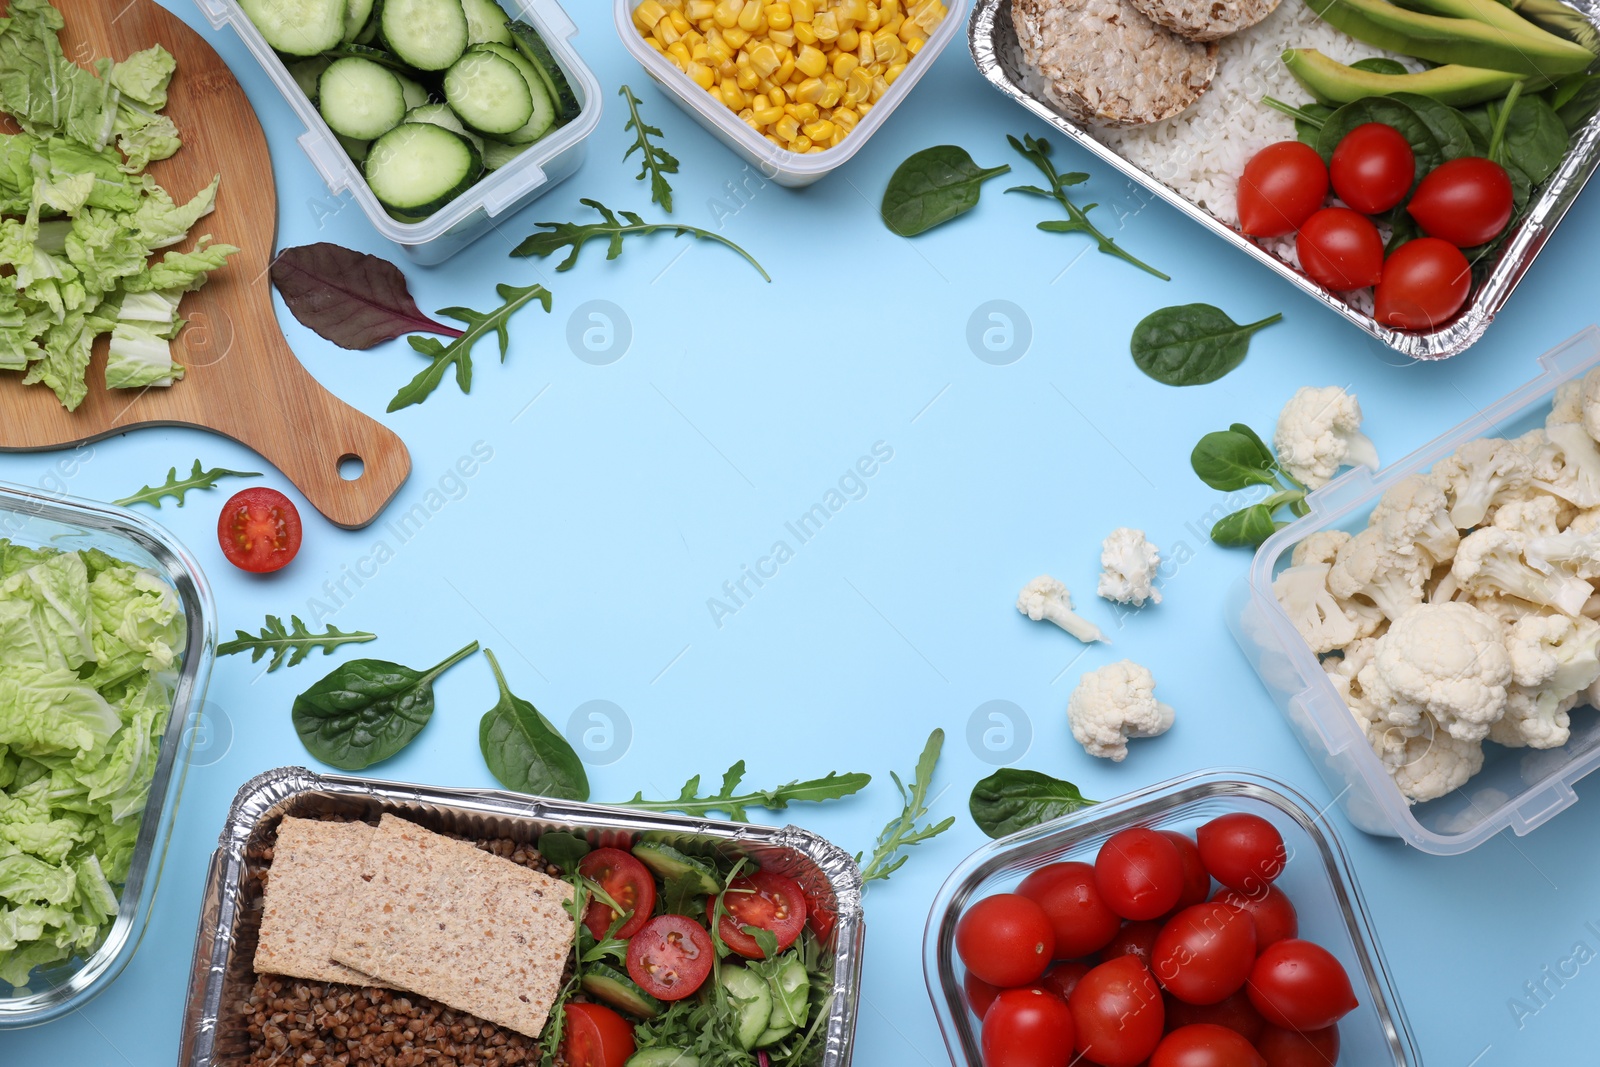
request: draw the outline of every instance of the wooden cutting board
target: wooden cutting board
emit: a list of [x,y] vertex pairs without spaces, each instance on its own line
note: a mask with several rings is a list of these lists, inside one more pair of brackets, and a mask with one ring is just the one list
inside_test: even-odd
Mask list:
[[[185,297],[179,312],[191,323],[174,344],[174,355],[188,375],[169,389],[106,390],[103,375],[107,338],[101,338],[89,369],[89,395],[75,412],[66,412],[48,387],[21,385],[18,372],[0,373],[0,450],[54,449],[147,426],[186,426],[215,431],[249,446],[280,470],[332,522],[350,529],[372,523],[409,475],[411,458],[398,436],[321,388],[290,350],[277,323],[267,270],[275,252],[277,207],[271,158],[261,126],[241,87],[217,53],[187,25],[150,0],[55,0],[67,23],[62,39],[66,54],[85,64],[102,55],[120,59],[158,42],[175,56],[178,68],[166,113],[179,127],[184,146],[172,159],[155,163],[148,172],[181,203],[222,175],[216,210],[193,231],[242,248],[204,288]],[[339,471],[348,456],[361,460],[361,476],[348,481]],[[156,475],[157,471],[128,471],[130,488]],[[171,462],[186,468],[188,457],[174,456]]]

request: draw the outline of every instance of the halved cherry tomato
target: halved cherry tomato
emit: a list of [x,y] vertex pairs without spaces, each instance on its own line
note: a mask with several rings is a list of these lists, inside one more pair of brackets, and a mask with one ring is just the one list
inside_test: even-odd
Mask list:
[[1493,161],[1479,157],[1462,157],[1442,163],[1422,179],[1406,208],[1425,233],[1463,248],[1477,246],[1494,239],[1505,229],[1513,212],[1513,187],[1505,169]]
[[1152,920],[1171,910],[1183,892],[1184,882],[1182,861],[1174,842],[1155,831],[1144,827],[1132,827],[1112,835],[1102,847],[1095,861],[1096,884],[1105,903],[1117,914],[1132,920]]
[[1337,1063],[1340,1045],[1338,1030],[1335,1025],[1323,1029],[1305,1032],[1266,1026],[1256,1041],[1257,1049],[1265,1060],[1268,1067],[1325,1067]]
[[1247,992],[1241,989],[1218,1003],[1209,1005],[1193,1005],[1168,995],[1166,1001],[1166,1022],[1169,1032],[1183,1026],[1206,1023],[1224,1026],[1241,1034],[1246,1040],[1254,1042],[1267,1025],[1250,1001]]
[[982,1046],[984,1067],[1067,1067],[1073,1060],[1074,1023],[1072,1014],[1065,1002],[1051,993],[1035,988],[1004,990],[983,1019]]
[[[599,884],[610,897],[632,915],[617,931],[615,936],[625,940],[637,933],[648,921],[654,909],[656,897],[655,883],[649,870],[631,854],[615,848],[600,848],[585,854],[579,865],[579,873]],[[597,900],[590,900],[582,921],[597,940],[605,937],[618,916],[610,906]]]
[[1287,862],[1287,852],[1281,834],[1265,818],[1246,812],[1233,812],[1204,823],[1197,831],[1197,843],[1202,859],[1212,876],[1226,887],[1248,893],[1257,893],[1281,874]]
[[775,935],[778,951],[784,951],[792,945],[806,924],[807,912],[805,897],[798,883],[783,875],[762,871],[745,878],[736,879],[721,896],[724,913],[717,931],[724,944],[740,955],[750,959],[765,958],[756,939],[743,931],[742,927],[751,926],[771,931]]
[[1439,326],[1456,314],[1471,294],[1471,266],[1460,250],[1448,242],[1434,237],[1424,237],[1407,242],[1390,255],[1383,268],[1383,275],[1375,294],[1375,317],[1380,323],[1405,329],[1424,330]]
[[1172,830],[1159,830],[1160,834],[1173,842],[1179,853],[1183,871],[1183,890],[1168,917],[1183,909],[1205,901],[1211,894],[1211,877],[1204,864],[1195,840],[1183,832]]
[[1328,169],[1315,149],[1298,141],[1286,141],[1269,145],[1256,154],[1246,165],[1236,194],[1241,232],[1258,237],[1276,237],[1292,233],[1323,204],[1329,189]]
[[1164,1037],[1149,1061],[1149,1067],[1267,1067],[1266,1061],[1247,1040],[1235,1031],[1221,1026],[1201,1023],[1174,1029]]
[[1331,207],[1315,212],[1301,227],[1296,239],[1296,248],[1302,269],[1314,280],[1330,290],[1347,291],[1377,284],[1384,271],[1383,241],[1375,225],[1367,217],[1347,208]]
[[565,1033],[562,1048],[567,1067],[622,1067],[636,1050],[633,1027],[616,1012],[604,1006],[591,1003],[570,1002],[565,1005]]
[[986,982],[968,970],[963,978],[963,990],[968,1007],[981,1021],[1002,990]]
[[1127,922],[1100,952],[1100,961],[1105,962],[1122,955],[1132,956],[1146,966],[1150,966],[1155,942],[1163,924],[1155,921]]
[[1023,986],[1037,979],[1045,970],[1054,955],[1054,928],[1041,907],[1032,899],[1016,894],[997,894],[978,901],[967,910],[957,924],[955,942],[957,952],[967,969],[984,981],[1002,988]]
[[1017,888],[1017,893],[1038,903],[1052,923],[1055,934],[1054,955],[1058,958],[1071,959],[1090,955],[1105,946],[1120,928],[1121,920],[1105,903],[1096,884],[1095,869],[1087,863],[1068,862],[1047,865],[1029,874]]
[[1248,988],[1251,1001],[1268,1023],[1282,1028],[1308,1031],[1329,1027],[1359,1004],[1348,977],[1340,962],[1325,949],[1309,941],[1289,939],[1277,942],[1259,956],[1251,971]]
[[1249,976],[1256,957],[1254,924],[1248,915],[1224,904],[1212,902],[1195,905],[1180,912],[1163,927],[1156,940],[1152,956],[1152,971],[1165,988],[1179,999],[1198,1004],[1213,1004],[1238,991]]
[[1274,885],[1266,885],[1263,892],[1244,893],[1225,888],[1216,894],[1215,901],[1248,913],[1254,921],[1258,953],[1277,941],[1296,937],[1298,933],[1297,913],[1289,897]]
[[697,921],[681,915],[663,915],[650,920],[629,941],[626,956],[626,968],[632,980],[653,997],[667,1001],[676,1001],[692,995],[703,985],[712,968],[715,951],[709,932]]
[[1414,152],[1406,138],[1395,128],[1386,124],[1373,122],[1356,126],[1340,140],[1331,157],[1329,167],[1331,182],[1336,195],[1353,209],[1367,215],[1379,214],[1393,208],[1403,200],[1417,178]]
[[237,493],[224,505],[218,521],[219,544],[227,560],[240,569],[253,573],[271,573],[286,567],[297,556],[302,540],[301,520],[295,505],[283,494],[270,488],[256,487]]
[[1079,961],[1068,961],[1055,964],[1038,980],[1037,985],[1060,996],[1065,1001],[1079,982],[1092,968],[1090,964]]
[[1148,970],[1134,957],[1122,956],[1095,967],[1079,981],[1068,1001],[1076,1032],[1076,1048],[1087,1059],[1104,1067],[1139,1067],[1155,1049],[1161,1039],[1164,1022],[1164,1003],[1157,983]]

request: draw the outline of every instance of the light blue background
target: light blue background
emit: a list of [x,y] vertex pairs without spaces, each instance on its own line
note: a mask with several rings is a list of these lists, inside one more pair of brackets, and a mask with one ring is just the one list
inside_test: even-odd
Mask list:
[[[1089,250],[1082,238],[1035,232],[1050,206],[988,190],[978,211],[911,243],[887,234],[874,207],[894,166],[929,143],[959,142],[984,165],[1017,164],[1001,134],[1048,131],[988,88],[958,39],[882,131],[843,170],[806,192],[761,187],[723,226],[773,273],[771,286],[725,250],[657,237],[606,264],[597,245],[571,274],[504,254],[540,220],[581,218],[581,195],[658,215],[621,157],[628,143],[617,85],[629,81],[682,163],[676,219],[715,228],[733,206],[724,184],[743,180],[742,164],[658,93],[618,43],[608,4],[581,0],[576,45],[606,88],[605,114],[580,173],[443,268],[414,269],[376,235],[359,209],[332,201],[297,144],[293,114],[233,34],[210,32],[194,8],[178,4],[237,72],[269,133],[280,195],[280,246],[329,240],[401,261],[422,307],[492,306],[494,283],[544,281],[555,293],[555,312],[523,311],[506,364],[481,347],[473,396],[446,385],[425,406],[383,416],[386,401],[421,365],[403,341],[361,354],[335,349],[279,311],[290,343],[321,382],[404,437],[416,466],[389,517],[418,503],[480,441],[494,457],[404,546],[382,527],[341,532],[304,505],[306,548],[284,574],[250,579],[222,562],[213,532],[221,494],[200,494],[157,515],[198,555],[214,584],[224,636],[273,614],[306,616],[323,587],[387,540],[396,555],[332,619],[382,636],[361,652],[423,666],[476,637],[497,651],[514,687],[561,725],[584,702],[608,699],[627,711],[634,738],[625,757],[590,769],[596,800],[674,793],[684,779],[746,758],[754,785],[837,770],[868,770],[879,780],[854,800],[790,811],[793,820],[859,850],[899,808],[887,772],[907,772],[930,728],[949,733],[934,812],[958,823],[868,895],[869,946],[856,1064],[946,1064],[919,962],[926,908],[946,873],[983,839],[964,812],[971,783],[992,769],[967,744],[968,717],[987,700],[1015,701],[1031,719],[1032,747],[1014,761],[1071,779],[1101,799],[1202,767],[1262,768],[1323,801],[1330,798],[1222,625],[1221,599],[1248,557],[1209,546],[1194,525],[1219,499],[1188,471],[1187,453],[1201,434],[1240,419],[1265,432],[1296,386],[1341,383],[1359,394],[1381,454],[1396,459],[1533,375],[1535,356],[1596,320],[1593,267],[1600,198],[1581,198],[1484,341],[1445,365],[1409,366],[1275,277],[1068,147],[1059,162],[1091,173],[1098,220],[1134,253],[1173,275],[1167,284]],[[1600,804],[1591,800],[1523,840],[1504,834],[1462,858],[1437,859],[1341,826],[1423,1056],[1434,1067],[1592,1061],[1600,972],[1586,966],[1519,1028],[1507,1002],[1595,936],[1584,924],[1600,919]],[[203,876],[230,798],[257,771],[308,760],[288,721],[291,699],[336,662],[320,659],[269,676],[237,656],[218,662],[209,694],[218,720],[189,776],[153,917],[140,952],[115,986],[75,1016],[37,1030],[0,1034],[1,1064],[172,1065]],[[1173,391],[1143,378],[1126,356],[1131,327],[1156,306],[1207,300],[1247,322],[1281,310],[1286,321],[1259,336],[1243,368],[1213,386]],[[1152,668],[1178,725],[1116,766],[1088,758],[1065,730],[1064,702],[1080,671],[1128,656]],[[475,658],[442,679],[435,722],[378,776],[461,786],[491,786],[476,746],[476,719],[495,699],[487,664]],[[74,495],[111,500],[190,463],[263,470],[243,447],[197,432],[150,430],[100,443],[67,484]],[[719,629],[705,605],[880,440],[894,450],[867,488]],[[1121,622],[1093,592],[1100,538],[1125,523],[1192,559],[1165,582],[1165,603]],[[1020,585],[1047,570],[1067,582],[1116,643],[1089,650],[1012,609]],[[607,367],[582,362],[567,345],[568,317],[589,300],[613,301],[632,323],[632,349]],[[1027,356],[1005,367],[979,361],[966,341],[969,316],[993,298],[1014,301],[1032,324]],[[49,485],[64,454],[0,456],[0,480]]]

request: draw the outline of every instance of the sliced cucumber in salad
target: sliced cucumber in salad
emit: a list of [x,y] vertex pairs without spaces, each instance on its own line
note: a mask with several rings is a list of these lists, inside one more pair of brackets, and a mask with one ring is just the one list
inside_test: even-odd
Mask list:
[[394,214],[414,220],[427,217],[472,185],[482,173],[481,157],[471,143],[462,136],[434,124],[405,122],[385,133],[373,143],[364,165],[366,179],[377,199]]
[[406,111],[403,87],[394,73],[383,66],[363,58],[350,57],[336,60],[324,70],[319,80],[319,108],[324,119],[335,134],[352,139],[371,141],[400,125]]
[[697,1056],[685,1050],[660,1047],[655,1047],[642,1050],[636,1053],[625,1062],[624,1067],[700,1067],[700,1062]]
[[768,1030],[772,1012],[772,997],[769,983],[751,969],[743,966],[728,966],[722,970],[720,982],[735,1008],[737,1036],[742,1047],[747,1050],[755,1048],[759,1040]]

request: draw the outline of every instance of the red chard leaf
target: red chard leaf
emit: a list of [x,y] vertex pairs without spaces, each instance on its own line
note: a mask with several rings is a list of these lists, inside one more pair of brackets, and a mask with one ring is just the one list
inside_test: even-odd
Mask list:
[[408,290],[406,279],[397,266],[383,259],[324,242],[282,250],[271,266],[270,276],[296,319],[321,337],[345,349],[364,350],[409,333],[424,332],[458,339],[463,331],[428,318],[419,309]]

